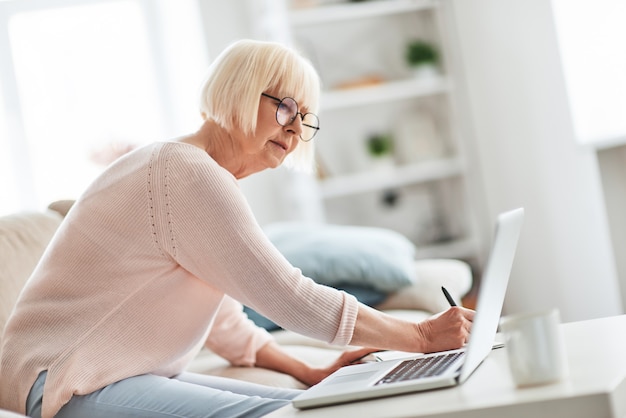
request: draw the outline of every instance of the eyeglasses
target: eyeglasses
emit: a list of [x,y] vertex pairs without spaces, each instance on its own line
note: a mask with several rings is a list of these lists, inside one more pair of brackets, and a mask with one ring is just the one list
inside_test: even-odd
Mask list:
[[302,120],[302,131],[300,135],[300,139],[305,142],[311,141],[320,128],[319,127],[319,119],[314,113],[307,113],[303,114],[299,111],[297,102],[293,98],[287,97],[280,99],[262,92],[261,95],[279,102],[276,111],[276,120],[279,125],[284,126],[290,125],[299,114]]

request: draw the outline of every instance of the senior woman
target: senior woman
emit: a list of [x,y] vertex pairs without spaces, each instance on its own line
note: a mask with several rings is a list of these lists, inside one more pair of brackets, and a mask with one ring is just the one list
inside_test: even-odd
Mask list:
[[[311,140],[317,131],[318,77],[311,65],[293,50],[273,43],[240,40],[226,49],[211,66],[202,91],[201,112],[205,120],[197,132],[173,141],[155,143],[133,151],[116,161],[88,187],[72,208],[24,289],[3,334],[0,364],[0,406],[35,417],[160,417],[261,416],[289,403],[298,391],[272,388],[226,379],[184,373],[187,364],[204,345],[236,365],[264,367],[287,373],[310,385],[375,348],[428,352],[456,348],[466,343],[474,311],[456,307],[418,324],[404,321],[359,304],[353,296],[315,283],[289,264],[264,235],[237,184],[238,179],[285,162],[295,166],[311,167],[313,153]],[[335,344],[371,347],[346,352],[326,368],[314,368],[283,352],[268,333],[252,324],[241,310],[244,303],[287,329]]]

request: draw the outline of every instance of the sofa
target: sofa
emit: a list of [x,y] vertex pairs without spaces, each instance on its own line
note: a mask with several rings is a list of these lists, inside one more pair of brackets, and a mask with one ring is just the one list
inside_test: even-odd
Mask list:
[[[44,211],[23,212],[0,217],[0,331],[3,329],[22,287],[30,275],[53,235],[71,206],[72,201],[59,201],[53,203]],[[466,263],[456,260],[414,260],[412,267],[415,273],[415,279],[412,284],[388,295],[374,307],[395,315],[418,321],[447,308],[447,303],[440,290],[443,284],[458,301],[470,290],[472,283],[472,275],[469,267]],[[290,376],[261,368],[247,367],[235,367],[205,348],[189,366],[189,371],[239,379],[274,386],[296,388],[306,388],[303,384]],[[278,329],[272,331],[276,341],[292,354],[314,365],[329,364],[346,347],[337,347],[302,336],[286,330]],[[12,412],[0,410],[0,418],[21,416]]]

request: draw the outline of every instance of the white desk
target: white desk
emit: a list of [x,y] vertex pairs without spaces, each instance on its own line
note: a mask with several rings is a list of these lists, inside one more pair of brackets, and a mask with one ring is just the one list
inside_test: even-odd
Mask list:
[[502,418],[552,417],[583,418],[626,417],[626,315],[622,316],[563,324],[570,372],[568,379],[558,383],[530,388],[516,389],[508,368],[506,348],[494,350],[464,385],[453,388],[300,411],[288,406],[268,415],[275,418],[284,417],[339,417],[348,418],[391,417],[484,418],[495,417]]

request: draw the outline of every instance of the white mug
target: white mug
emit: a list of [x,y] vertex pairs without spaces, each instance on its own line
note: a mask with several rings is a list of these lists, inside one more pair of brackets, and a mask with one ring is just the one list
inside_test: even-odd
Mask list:
[[544,384],[558,381],[566,377],[568,373],[566,350],[560,326],[560,316],[557,308],[546,312],[512,315],[502,318],[500,322],[500,329],[504,333],[510,369],[515,383],[520,387]]

